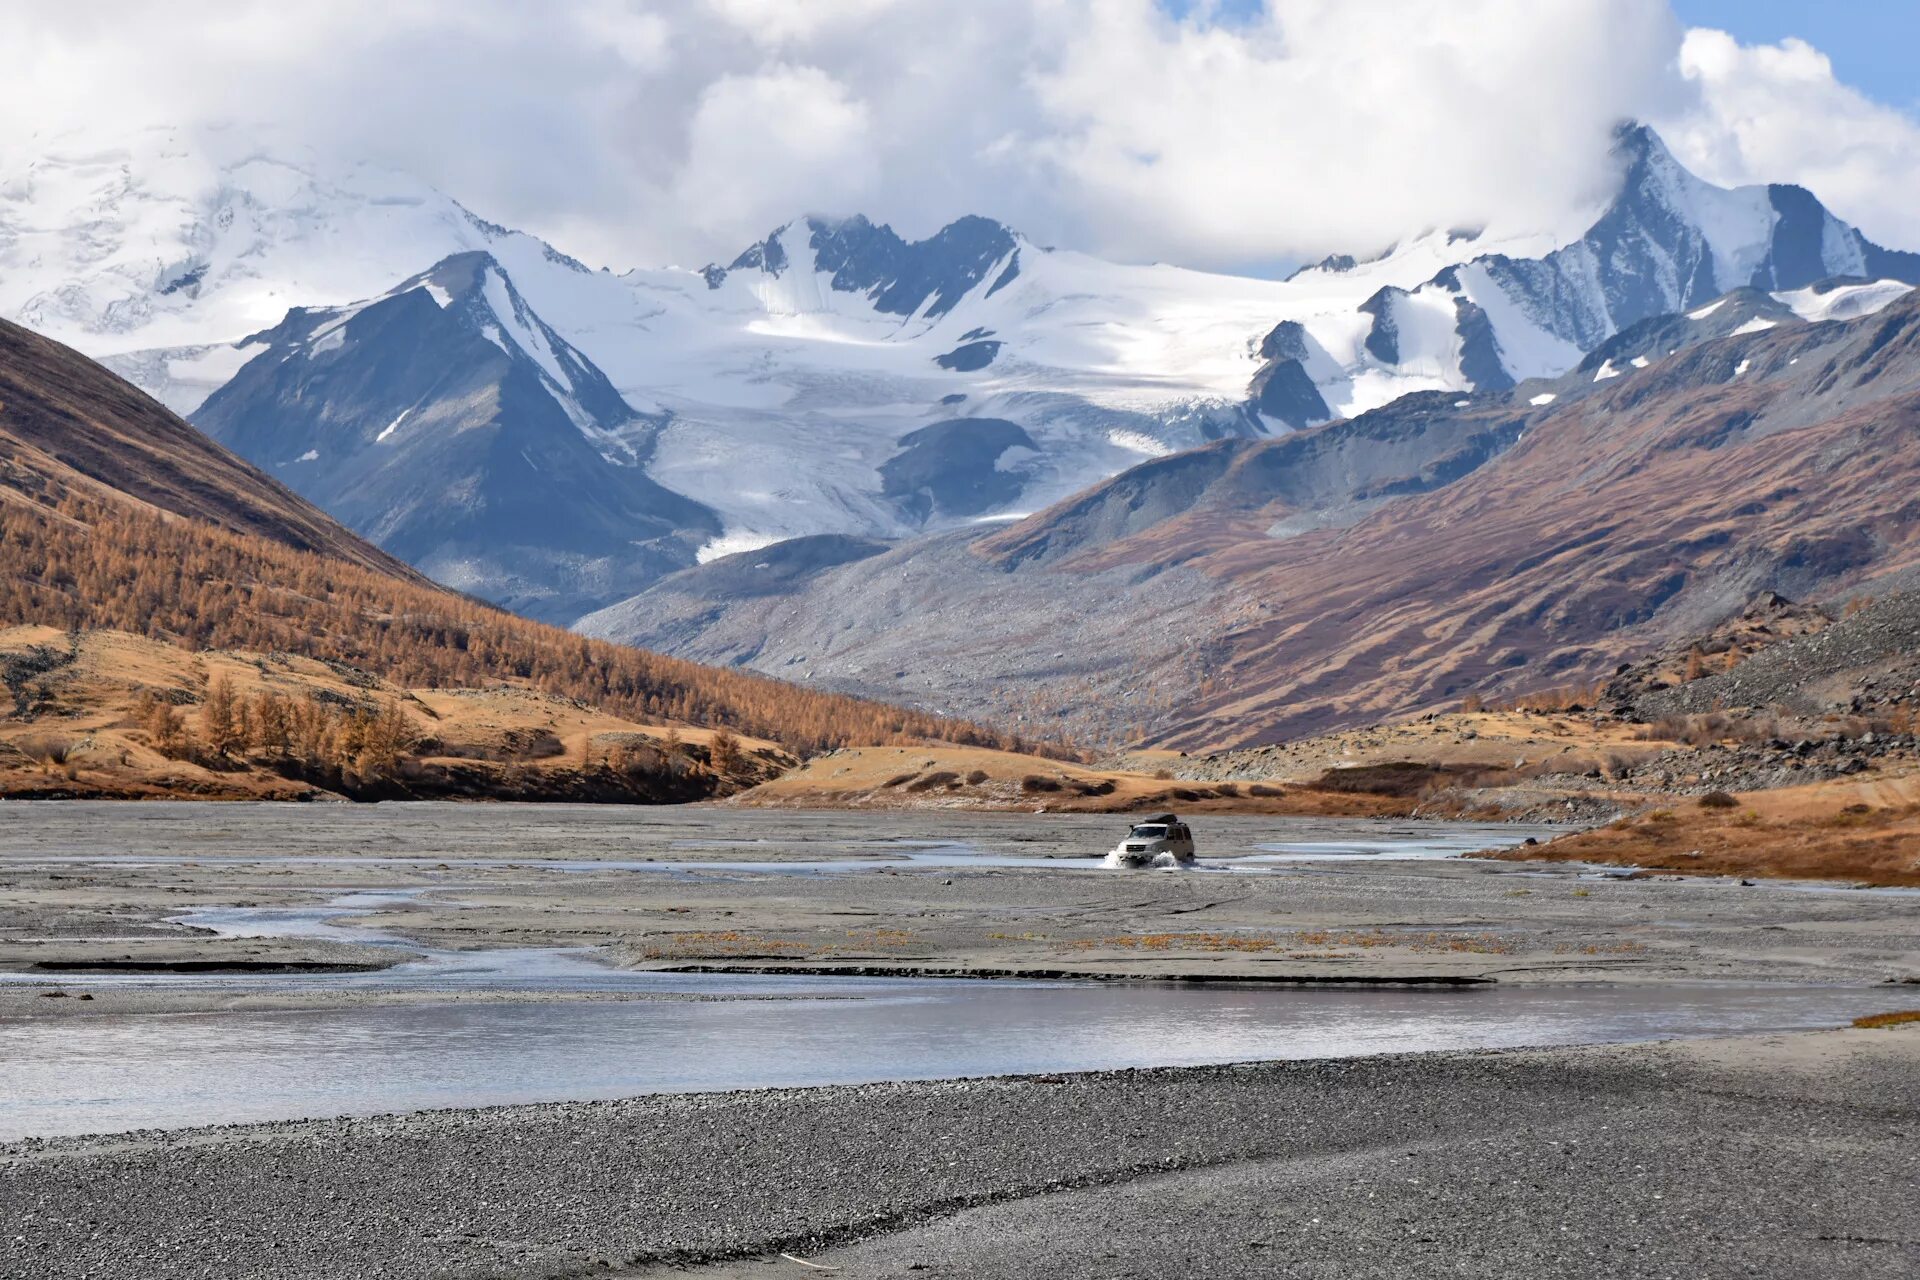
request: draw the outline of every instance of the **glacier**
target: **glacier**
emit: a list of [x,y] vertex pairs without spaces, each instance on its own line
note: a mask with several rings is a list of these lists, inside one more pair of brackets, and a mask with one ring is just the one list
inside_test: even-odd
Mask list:
[[[1377,408],[1411,392],[1495,393],[1567,373],[1608,338],[1652,316],[1697,311],[1733,289],[1759,288],[1808,321],[1866,315],[1920,281],[1920,257],[1876,247],[1797,187],[1714,188],[1686,171],[1651,130],[1627,124],[1613,140],[1620,187],[1576,229],[1520,234],[1454,229],[1425,231],[1366,259],[1343,254],[1278,280],[1120,262],[1038,244],[994,221],[968,216],[917,242],[861,217],[797,217],[722,266],[595,271],[535,236],[492,223],[418,180],[365,165],[339,166],[235,132],[210,141],[156,129],[109,149],[53,144],[0,180],[0,312],[96,357],[298,488],[350,456],[363,491],[407,491],[406,520],[354,505],[349,522],[377,539],[431,523],[419,493],[372,473],[411,454],[424,431],[452,432],[473,419],[410,382],[405,403],[377,388],[335,400],[340,413],[367,415],[305,440],[275,399],[322,376],[374,378],[372,339],[344,348],[357,317],[404,294],[449,309],[445,264],[483,254],[485,266],[459,301],[492,318],[472,330],[515,369],[511,404],[575,435],[597,463],[562,442],[566,475],[587,484],[585,466],[642,472],[653,487],[637,500],[625,479],[591,480],[609,493],[608,518],[636,500],[648,513],[639,560],[665,568],[811,534],[898,537],[1042,508],[1140,462],[1228,437],[1277,434]],[[538,566],[612,589],[617,544],[522,551],[506,588],[473,571],[486,530],[475,525],[453,550],[407,542],[417,563],[463,566],[461,585],[503,599],[601,600],[600,588],[547,591]],[[381,343],[456,342],[423,312],[380,338]],[[945,465],[961,504],[900,487]],[[324,462],[288,465],[312,447]]]

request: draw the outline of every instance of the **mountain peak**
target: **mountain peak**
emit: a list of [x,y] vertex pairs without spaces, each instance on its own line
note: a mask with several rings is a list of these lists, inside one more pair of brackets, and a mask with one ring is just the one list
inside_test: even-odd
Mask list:
[[886,223],[876,224],[862,214],[833,219],[817,214],[794,220],[743,252],[727,267],[709,266],[701,272],[711,289],[719,289],[731,273],[756,270],[778,277],[790,269],[803,248],[810,255],[813,272],[829,275],[833,291],[867,295],[876,311],[902,317],[943,315],[992,274],[991,294],[1017,277],[1023,240],[1002,222],[979,215],[963,215],[924,240],[906,241]]
[[1635,120],[1627,119],[1615,125],[1612,135],[1612,147],[1614,154],[1624,157],[1631,161],[1642,159],[1657,154],[1671,155],[1662,137],[1652,127]]
[[504,274],[497,259],[484,248],[457,252],[444,257],[427,270],[410,278],[391,290],[389,296],[398,295],[419,288],[428,287],[446,296],[460,298],[484,286],[487,273],[490,269]]

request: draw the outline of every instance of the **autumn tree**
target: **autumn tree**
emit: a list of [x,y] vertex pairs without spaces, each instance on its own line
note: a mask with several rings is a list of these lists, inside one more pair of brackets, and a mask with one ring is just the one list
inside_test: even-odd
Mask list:
[[310,768],[321,768],[335,763],[334,741],[337,734],[337,716],[318,698],[310,693],[306,696],[291,703],[288,710],[290,750],[293,756]]
[[[856,744],[911,744],[932,741],[1005,748],[1015,739],[982,726],[581,637],[431,587],[193,519],[174,518],[52,483],[36,490],[10,485],[0,516],[0,623],[41,623],[67,630],[116,628],[193,651],[212,649],[288,652],[369,669],[400,687],[473,688],[504,681],[656,723],[718,724],[807,753]],[[230,751],[258,704],[236,701],[220,735]],[[337,728],[340,716],[306,718],[310,746],[322,727]]]
[[356,716],[357,764],[363,774],[376,777],[390,776],[396,771],[401,760],[413,747],[418,737],[411,720],[396,700],[388,700],[376,711]]
[[133,713],[135,719],[147,736],[150,745],[164,757],[177,758],[185,754],[189,742],[180,712],[172,704],[148,691],[143,691],[136,701]]
[[245,744],[245,736],[239,701],[229,677],[223,673],[210,680],[200,711],[200,735],[207,748],[219,756],[227,757]]
[[291,748],[291,718],[289,705],[285,698],[271,691],[261,690],[251,701],[248,718],[248,743],[251,748],[269,756],[278,757],[286,756]]

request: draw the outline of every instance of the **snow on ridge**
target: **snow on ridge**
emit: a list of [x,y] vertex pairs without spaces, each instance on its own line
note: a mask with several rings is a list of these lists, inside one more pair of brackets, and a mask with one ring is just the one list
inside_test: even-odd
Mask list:
[[[1607,268],[1581,239],[1603,210],[1566,234],[1426,233],[1347,270],[1307,269],[1288,282],[1105,261],[1068,250],[1019,249],[1019,275],[999,289],[1005,257],[937,316],[928,294],[912,317],[878,310],[874,290],[837,292],[817,260],[807,219],[792,221],[771,238],[785,260],[778,272],[731,269],[715,288],[696,270],[585,271],[539,239],[487,223],[413,179],[261,162],[143,171],[94,233],[118,247],[103,269],[84,265],[70,235],[45,267],[18,276],[19,252],[5,238],[14,209],[0,172],[0,315],[28,300],[90,342],[140,354],[141,386],[196,406],[207,392],[186,382],[244,362],[224,344],[278,322],[290,305],[335,306],[377,296],[455,253],[488,252],[478,300],[455,300],[431,280],[421,283],[442,311],[484,300],[471,317],[489,342],[536,365],[564,411],[612,463],[646,466],[655,479],[710,504],[732,530],[903,532],[876,479],[904,424],[944,416],[1007,416],[1042,446],[1022,505],[1096,481],[1116,466],[1198,445],[1219,429],[1248,430],[1243,406],[1262,340],[1285,320],[1304,333],[1303,367],[1335,414],[1352,415],[1418,390],[1468,391],[1463,333],[1477,306],[1500,368],[1517,382],[1566,375],[1585,353],[1553,330],[1550,304],[1495,284],[1484,255],[1531,261],[1562,247],[1567,291],[1598,307],[1593,324],[1611,325]],[[1651,157],[1654,199],[1701,232],[1725,281],[1767,247],[1775,218],[1762,187],[1726,192],[1695,179],[1661,148]],[[1906,291],[1881,284],[1780,296],[1796,313],[1841,318]],[[649,425],[601,428],[579,401],[600,405],[577,359],[600,369],[629,405],[648,406]],[[1357,308],[1389,288],[1395,358],[1381,360],[1373,316]],[[936,362],[960,347],[986,340],[1000,345],[984,366],[961,373]],[[69,210],[106,199],[99,172],[71,170]],[[151,218],[163,228],[134,269],[130,228]],[[1848,227],[1832,222],[1834,262],[1859,249]],[[85,327],[114,308],[126,328],[90,335]],[[47,286],[69,268],[78,284],[71,297]],[[1626,364],[1607,363],[1593,381],[1621,375]],[[330,329],[312,334],[315,347],[342,337]]]
[[504,276],[496,266],[489,265],[483,269],[482,294],[489,309],[507,335],[526,356],[533,360],[563,395],[570,397],[575,390],[571,378],[560,364],[538,323],[530,317]]
[[1107,432],[1107,441],[1117,447],[1152,458],[1168,456],[1175,451],[1172,447],[1153,437],[1137,431],[1117,428]]
[[757,550],[783,540],[786,535],[766,535],[743,530],[733,530],[713,538],[699,548],[696,553],[696,562],[702,564],[731,555]]
[[1727,286],[1750,279],[1771,248],[1773,229],[1779,218],[1766,185],[1751,185],[1728,189],[1704,181],[1683,167],[1657,135],[1645,130],[1646,158],[1653,194],[1674,213],[1699,231],[1714,256],[1714,278]]
[[1914,286],[1895,280],[1880,280],[1832,287],[1822,293],[1814,287],[1776,293],[1772,296],[1802,319],[1812,322],[1855,319],[1874,314],[1913,290]]

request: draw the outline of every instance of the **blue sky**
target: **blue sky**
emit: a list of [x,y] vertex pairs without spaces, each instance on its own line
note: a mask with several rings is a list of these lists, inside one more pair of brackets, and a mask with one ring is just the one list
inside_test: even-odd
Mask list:
[[[1687,26],[1707,26],[1727,31],[1746,44],[1773,43],[1796,36],[1817,47],[1833,61],[1836,77],[1879,101],[1920,116],[1920,70],[1916,69],[1915,51],[1920,49],[1920,0],[1671,0],[1676,14]],[[1263,0],[1218,0],[1216,10],[1228,22],[1260,10]],[[1203,6],[1206,0],[1160,0],[1165,9],[1181,15]]]
[[1776,43],[1789,36],[1798,36],[1827,54],[1833,62],[1836,77],[1882,102],[1920,115],[1920,71],[1915,56],[1920,47],[1920,0],[1674,0],[1675,12],[1689,26],[1711,26],[1728,31],[1744,43]]

